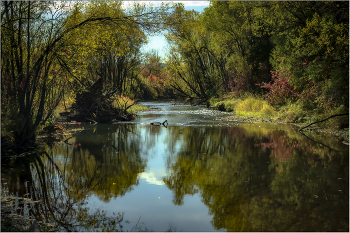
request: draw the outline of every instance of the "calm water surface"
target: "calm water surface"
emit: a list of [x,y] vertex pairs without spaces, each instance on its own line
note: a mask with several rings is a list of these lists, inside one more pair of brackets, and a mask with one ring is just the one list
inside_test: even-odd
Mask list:
[[[76,230],[81,231],[89,230],[89,226],[98,209],[110,217],[118,213],[124,213],[119,229],[125,231],[270,231],[349,231],[349,147],[328,135],[308,133],[304,137],[293,127],[278,124],[227,122],[220,119],[231,114],[199,107],[150,102],[144,104],[154,108],[150,111],[139,113],[139,117],[131,123],[113,124],[83,125],[84,130],[74,132],[71,139],[63,142],[71,136],[66,136],[44,146],[45,152],[34,155],[27,159],[19,159],[12,164],[12,169],[1,176],[7,180],[2,185],[2,192],[6,195],[30,198],[41,202],[24,205],[17,199],[18,212],[43,222],[51,222],[60,231]],[[165,120],[169,123],[168,127],[149,125],[150,122]],[[81,127],[76,124],[72,129]],[[94,231],[101,228],[90,228]]]

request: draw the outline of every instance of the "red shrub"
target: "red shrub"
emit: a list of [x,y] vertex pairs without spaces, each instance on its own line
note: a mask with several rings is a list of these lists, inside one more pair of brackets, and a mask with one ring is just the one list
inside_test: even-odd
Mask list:
[[290,72],[281,72],[277,70],[275,71],[271,71],[272,75],[272,82],[268,83],[256,84],[262,88],[267,89],[266,100],[272,105],[282,105],[286,103],[288,99],[295,100],[299,97],[299,93],[294,92],[294,88],[293,87],[290,83],[291,75],[290,77]]

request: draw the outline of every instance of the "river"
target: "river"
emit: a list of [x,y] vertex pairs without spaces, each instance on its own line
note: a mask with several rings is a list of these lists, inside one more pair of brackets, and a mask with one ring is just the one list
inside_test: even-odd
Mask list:
[[[109,229],[127,231],[349,231],[349,147],[331,136],[308,132],[306,137],[298,132],[297,128],[291,126],[269,123],[244,123],[236,121],[227,122],[221,119],[232,114],[209,109],[200,106],[180,105],[157,102],[143,102],[152,110],[139,113],[137,118],[132,122],[115,124],[71,125],[70,129],[85,128],[73,132],[71,136],[60,137],[53,141],[42,146],[43,151],[26,158],[20,158],[12,162],[10,170],[1,176],[7,181],[2,184],[2,194],[6,196],[16,196],[16,213],[53,225],[57,231],[88,231],[105,230],[113,224],[112,217],[117,217],[117,228]],[[149,125],[150,122],[161,122],[168,121],[168,126]],[[29,204],[21,204],[21,198],[30,198],[33,202]]]

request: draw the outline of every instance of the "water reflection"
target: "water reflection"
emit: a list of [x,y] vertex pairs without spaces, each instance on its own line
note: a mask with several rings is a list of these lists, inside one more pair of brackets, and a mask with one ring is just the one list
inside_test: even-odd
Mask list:
[[[212,222],[216,229],[224,229],[228,231],[349,231],[348,192],[348,148],[331,140],[325,140],[343,152],[340,153],[313,142],[294,131],[263,128],[254,126],[230,127],[202,128],[187,127],[182,130],[183,142],[181,151],[168,159],[167,167],[171,175],[164,177],[164,181],[174,194],[173,204],[182,205],[184,196],[189,194],[200,193],[203,203],[208,206],[210,213],[214,217]],[[170,131],[169,136],[177,134]],[[169,128],[175,131],[179,129]]]
[[66,231],[107,230],[122,230],[123,213],[108,217],[104,211],[98,210],[91,210],[87,201],[90,195],[94,195],[104,202],[108,202],[112,198],[124,195],[131,190],[138,184],[137,175],[145,169],[146,161],[140,157],[139,145],[135,137],[135,133],[130,130],[128,125],[122,125],[113,129],[97,126],[83,133],[77,133],[65,143],[58,144],[54,146],[47,146],[43,152],[39,152],[26,159],[22,158],[12,162],[13,169],[2,176],[7,180],[9,185],[4,187],[8,196],[29,197],[32,201],[29,206],[19,202],[17,214],[34,217],[37,221],[54,224],[54,229]]
[[146,165],[146,161],[140,157],[140,146],[138,142],[138,138],[131,125],[107,126],[109,125],[97,125],[83,132],[74,134],[74,138],[68,141],[71,145],[66,145],[54,147],[50,152],[56,155],[63,155],[65,152],[65,158],[70,159],[70,162],[65,164],[65,169],[69,171],[66,175],[66,179],[73,182],[68,183],[73,189],[78,190],[89,189],[89,194],[97,195],[100,200],[107,202],[112,198],[123,195],[132,190],[133,186],[138,184],[137,175],[143,171]]
[[[56,231],[139,230],[165,231],[169,225],[171,230],[196,231],[345,231],[349,231],[348,161],[349,148],[330,137],[313,134],[308,134],[316,140],[309,140],[291,127],[269,124],[243,124],[239,126],[219,126],[213,123],[210,127],[204,126],[182,126],[179,122],[185,119],[196,119],[193,115],[180,114],[180,116],[170,114],[172,109],[166,105],[169,110],[166,116],[170,124],[167,128],[142,124],[152,119],[145,113],[135,124],[99,125],[85,125],[85,130],[73,134],[62,139],[60,143],[47,144],[43,151],[26,158],[20,158],[11,164],[12,169],[2,175],[7,181],[7,185],[2,185],[2,192],[6,191],[5,195],[29,198],[33,201],[28,205],[16,200],[16,213],[47,223],[53,224]],[[155,121],[164,121],[165,117],[160,111]],[[212,122],[212,118],[206,116],[205,122]],[[129,226],[125,219],[132,221]],[[322,141],[323,145],[315,142]]]

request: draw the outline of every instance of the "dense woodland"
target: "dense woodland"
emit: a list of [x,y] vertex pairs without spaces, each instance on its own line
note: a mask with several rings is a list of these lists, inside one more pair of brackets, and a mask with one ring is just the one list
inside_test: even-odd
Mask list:
[[[89,93],[89,87],[99,79],[102,84],[100,98],[87,111],[93,119],[105,101],[114,105],[122,97],[130,100],[184,98],[193,102],[211,105],[225,97],[230,100],[244,98],[249,95],[261,99],[277,113],[292,112],[294,116],[284,115],[287,120],[304,122],[324,116],[349,113],[349,1],[333,2],[310,1],[298,2],[214,1],[201,14],[195,11],[186,11],[182,4],[167,3],[157,7],[147,6],[137,3],[129,7],[124,7],[121,1],[101,1],[75,2],[74,6],[70,2],[39,1],[1,1],[1,117],[2,137],[7,137],[19,148],[31,143],[40,129],[57,114],[57,109],[65,110],[83,93]],[[155,33],[164,33],[171,47],[164,61],[154,52],[143,54],[140,47],[148,42],[146,37]],[[348,116],[337,121],[338,127],[348,128]]]

